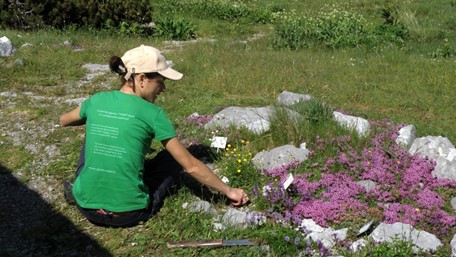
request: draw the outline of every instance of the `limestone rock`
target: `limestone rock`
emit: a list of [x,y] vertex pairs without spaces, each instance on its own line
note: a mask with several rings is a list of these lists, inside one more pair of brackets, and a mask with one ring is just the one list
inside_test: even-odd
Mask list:
[[212,120],[208,122],[205,126],[206,129],[212,129],[218,127],[225,128],[229,128],[230,126],[234,126],[239,129],[243,127],[254,133],[260,134],[270,129],[270,125],[269,118],[273,111],[272,107],[261,107],[257,108],[249,107],[228,107],[213,116]]
[[279,104],[283,105],[288,106],[295,104],[301,101],[308,101],[312,98],[310,95],[293,93],[288,91],[283,91],[277,98],[276,102]]
[[347,238],[348,228],[341,229],[339,230],[334,230],[330,228],[326,229],[322,232],[313,232],[307,235],[305,239],[310,240],[316,242],[320,241],[323,245],[324,247],[329,249],[335,246],[336,242],[336,239],[341,241],[346,239]]
[[364,187],[367,193],[368,192],[372,189],[375,188],[376,184],[374,181],[368,180],[361,180],[356,183]]
[[333,117],[336,122],[340,125],[347,128],[347,129],[354,130],[356,131],[358,135],[362,136],[366,136],[369,134],[370,128],[369,122],[365,119],[358,117],[343,114],[339,112],[334,111],[333,113]]
[[262,170],[267,170],[271,169],[290,164],[294,162],[298,162],[300,163],[306,160],[309,153],[309,150],[296,147],[292,145],[285,145],[273,149],[269,151],[261,152],[255,155],[252,162],[257,169]]
[[5,36],[4,36],[0,38],[0,56],[5,57],[9,57],[13,55],[15,51],[15,50],[10,39]]
[[197,212],[209,214],[213,216],[217,215],[218,213],[217,211],[209,202],[205,201],[196,201],[187,205],[186,208],[187,209],[191,212]]
[[452,257],[456,257],[456,233],[453,237],[453,238],[450,243],[450,244],[452,251]]
[[408,150],[410,148],[413,142],[416,138],[416,130],[415,126],[411,125],[409,125],[404,127],[399,130],[399,134],[396,140],[396,142],[397,144],[405,146]]
[[398,222],[391,224],[382,223],[368,236],[377,242],[393,242],[395,239],[410,242],[416,247],[422,250],[427,251],[436,251],[438,247],[442,245],[441,241],[434,235],[425,231],[421,231],[414,229],[411,225]]
[[247,222],[248,214],[247,212],[242,211],[235,209],[232,208],[228,209],[226,213],[223,215],[222,220],[224,224],[232,226],[236,226],[245,227]]
[[449,140],[448,138],[440,136],[428,136],[415,139],[412,145],[409,150],[409,154],[417,154],[420,156],[425,156],[436,161],[436,166],[432,174],[439,178],[446,178],[456,180],[456,150],[453,144]]

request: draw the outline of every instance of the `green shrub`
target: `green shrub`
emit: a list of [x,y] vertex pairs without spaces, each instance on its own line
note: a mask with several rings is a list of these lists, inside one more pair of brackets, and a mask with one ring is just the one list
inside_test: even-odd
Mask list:
[[144,34],[144,28],[140,26],[141,25],[137,23],[129,24],[130,23],[123,21],[125,22],[121,22],[118,32],[123,35],[140,35]]
[[196,37],[196,30],[197,30],[196,26],[192,24],[189,20],[182,18],[176,18],[167,16],[165,17],[159,18],[155,21],[156,27],[155,35],[163,37],[167,39],[178,40],[185,40],[192,39]]
[[384,43],[388,42],[397,44],[399,45],[404,44],[409,34],[408,30],[403,26],[401,25],[397,25],[384,24],[377,26],[373,31],[374,41],[376,41],[379,43]]
[[320,11],[316,17],[308,17],[293,13],[283,14],[276,25],[272,43],[274,47],[279,48],[298,49],[318,44],[322,44],[331,48],[346,47],[356,47],[362,45],[374,45],[387,42],[395,44],[403,44],[408,37],[408,31],[406,27],[397,21],[397,18],[392,16],[390,11],[383,9],[381,15],[385,22],[375,27],[371,26],[362,15],[339,8],[334,7],[328,11]]
[[367,36],[366,21],[361,15],[352,12],[336,9],[330,11],[321,13],[315,24],[315,35],[317,39],[332,47],[349,46],[356,46],[363,43]]
[[366,39],[368,33],[367,28],[367,23],[361,15],[348,11],[342,10],[338,8],[334,8],[328,12],[320,12],[317,17],[310,17],[310,18],[292,13],[284,16],[275,28],[275,38],[273,44],[279,48],[285,48],[296,49],[308,46],[315,42],[322,43],[331,47],[352,46],[356,46],[363,43]]
[[123,21],[131,24],[137,23],[141,24],[148,23],[152,20],[151,15],[152,10],[148,0],[135,1],[125,0],[98,1],[92,0],[80,0],[76,1],[68,0],[61,1],[55,0],[42,1],[34,0],[25,0],[22,2],[1,0],[0,3],[2,10],[0,14],[0,22],[1,26],[17,29],[34,29],[45,26],[51,26],[57,28],[62,28],[68,25],[86,26],[90,27],[99,28],[103,27],[108,22],[112,26],[116,27],[120,26]]
[[406,23],[410,26],[416,27],[416,21],[413,13],[403,10],[401,11],[398,6],[387,1],[386,1],[384,7],[380,11],[380,16],[385,22],[374,28],[373,33],[374,40],[378,43],[392,42],[398,44],[403,44],[408,37],[409,36],[409,32],[407,28],[404,24]]

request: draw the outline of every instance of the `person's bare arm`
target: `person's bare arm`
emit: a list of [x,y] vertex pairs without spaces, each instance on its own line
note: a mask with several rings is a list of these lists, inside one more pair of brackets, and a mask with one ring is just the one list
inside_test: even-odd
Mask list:
[[167,139],[161,142],[179,164],[183,167],[185,171],[198,181],[203,184],[208,186],[224,194],[233,201],[233,205],[238,206],[244,205],[249,199],[247,195],[243,189],[237,188],[233,188],[227,185],[217,176],[203,163],[194,157],[181,143],[177,138]]
[[64,114],[60,117],[60,125],[65,126],[73,126],[82,125],[85,123],[85,119],[82,119],[80,116],[80,107],[77,107],[77,108],[71,111]]

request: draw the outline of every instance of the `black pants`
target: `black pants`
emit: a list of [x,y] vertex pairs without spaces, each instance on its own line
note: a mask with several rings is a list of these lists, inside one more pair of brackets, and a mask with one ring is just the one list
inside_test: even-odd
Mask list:
[[[151,202],[147,209],[137,210],[119,214],[111,213],[108,211],[103,211],[91,209],[87,209],[80,207],[76,202],[76,205],[81,213],[92,223],[99,226],[116,227],[130,227],[147,220],[158,212],[163,205],[166,196],[169,195],[171,187],[176,184],[182,171],[182,168],[166,150],[165,150],[157,154],[155,158],[145,161],[144,168],[144,183],[148,186]],[[77,166],[76,175],[77,177],[84,166],[85,160],[85,141],[81,150]]]

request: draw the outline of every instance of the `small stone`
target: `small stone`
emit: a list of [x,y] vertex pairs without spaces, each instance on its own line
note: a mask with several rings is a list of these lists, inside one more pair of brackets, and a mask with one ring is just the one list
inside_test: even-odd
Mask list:
[[189,211],[193,212],[197,212],[209,214],[213,216],[217,215],[218,213],[217,211],[209,202],[205,201],[197,201],[190,203],[188,206]]

